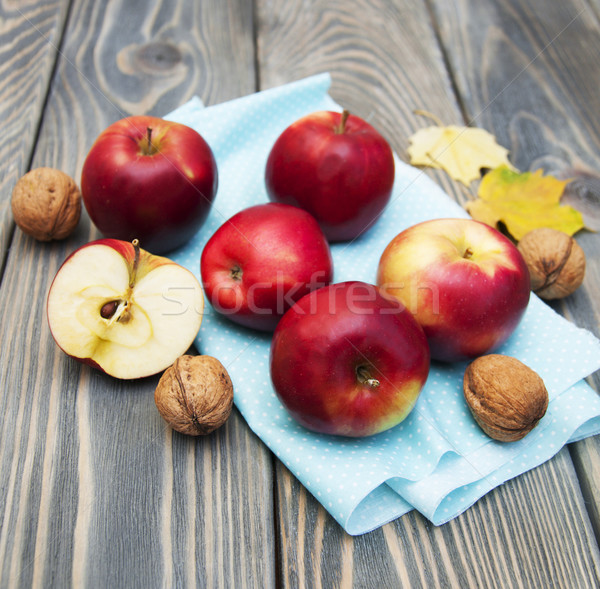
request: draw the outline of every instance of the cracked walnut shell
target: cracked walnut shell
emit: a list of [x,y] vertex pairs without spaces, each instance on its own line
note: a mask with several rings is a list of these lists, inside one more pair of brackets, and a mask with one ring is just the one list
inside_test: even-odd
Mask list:
[[531,290],[544,299],[549,300],[563,298],[574,292],[581,284],[584,278],[586,262],[584,251],[573,237],[561,231],[549,228],[538,228],[527,233],[519,242],[518,247],[528,267],[530,274]]
[[465,372],[463,381],[464,397],[475,420],[487,435],[499,441],[515,441],[521,439],[534,428],[546,412],[548,405],[548,394],[543,381],[537,373],[515,358],[497,354],[489,354],[478,358],[469,364]]
[[76,183],[71,177],[59,170],[47,167],[42,167],[31,170],[18,180],[13,190],[11,202],[12,211],[16,224],[21,228],[23,232],[41,241],[61,240],[67,237],[75,230],[81,215],[81,193]]
[[162,375],[155,391],[155,403],[160,414],[171,427],[180,433],[197,436],[209,434],[225,423],[231,413],[233,401],[233,385],[225,368],[216,358],[206,355],[195,356],[185,355],[178,358]]

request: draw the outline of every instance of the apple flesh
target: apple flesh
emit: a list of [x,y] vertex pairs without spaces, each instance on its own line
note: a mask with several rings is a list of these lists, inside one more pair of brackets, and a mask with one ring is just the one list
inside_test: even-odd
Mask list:
[[199,330],[202,320],[203,296],[200,284],[191,272],[166,258],[153,255],[140,248],[135,239],[133,243],[111,239],[101,239],[84,245],[71,254],[62,264],[50,287],[47,303],[47,315],[51,333],[57,344],[65,353],[112,376],[123,379],[140,378],[161,372],[188,350]]
[[222,225],[211,237],[204,248],[201,257],[201,278],[207,297],[217,312],[244,326],[263,331],[272,331],[281,317],[294,302],[312,290],[330,283],[333,277],[333,263],[328,243],[314,218],[307,212],[292,206],[275,203],[266,203],[247,208],[237,213]]
[[378,131],[359,117],[340,112],[320,111],[303,117],[284,130],[273,146],[267,160],[265,178],[268,195],[271,201],[289,204],[305,209],[316,218],[329,241],[334,242],[354,239],[371,227],[388,203],[393,187],[395,171],[393,153],[388,143]]
[[177,248],[191,239],[203,224],[210,210],[217,191],[218,177],[216,162],[208,144],[195,130],[184,125],[149,116],[133,116],[118,121],[108,127],[96,140],[85,160],[82,171],[81,188],[84,205],[92,221],[105,237],[131,241],[135,237],[152,253],[161,254]]
[[521,255],[511,241],[494,228],[472,219],[437,219],[417,224],[400,233],[387,246],[380,259],[376,283],[386,292],[398,298],[413,314],[427,335],[432,358],[444,361],[457,361],[473,358],[496,349],[508,339],[519,323],[528,304],[530,293],[528,269]]
[[270,351],[270,372],[275,392],[288,412],[304,427],[320,433],[354,437],[369,436],[386,430],[402,422],[413,408],[428,376],[430,356],[425,335],[411,314],[393,297],[384,296],[375,285],[354,281],[331,285],[312,292],[301,299],[286,313],[275,330]]

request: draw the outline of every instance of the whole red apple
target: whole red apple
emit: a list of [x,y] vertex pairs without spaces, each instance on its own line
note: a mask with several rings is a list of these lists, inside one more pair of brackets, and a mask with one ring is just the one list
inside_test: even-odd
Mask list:
[[128,240],[139,239],[144,248],[154,253],[164,253],[185,244],[199,229],[209,213],[217,190],[218,180],[217,166],[212,151],[200,134],[188,126],[149,116],[132,116],[115,122],[102,132],[93,145],[84,162],[81,181],[81,190],[84,204],[92,221],[106,237]]
[[314,218],[309,213],[293,206],[275,203],[266,203],[247,208],[237,213],[222,225],[208,241],[201,255],[201,277],[207,297],[216,310],[238,323],[247,327],[265,331],[272,331],[283,314],[297,300],[312,290],[330,283],[333,276],[333,263],[328,243]]
[[274,332],[270,354],[270,370],[274,388],[283,405],[301,425],[316,432],[355,437],[368,436],[387,430],[404,420],[413,408],[427,378],[429,369],[429,351],[424,333],[410,313],[395,299],[384,295],[373,285],[355,281],[330,285],[312,292],[301,299],[285,314]]
[[160,372],[169,366],[192,345],[202,322],[204,301],[201,287],[195,276],[187,269],[164,257],[154,255],[140,248],[136,240],[132,243],[113,239],[102,239],[85,244],[70,255],[60,267],[50,287],[47,303],[47,316],[52,335],[59,347],[68,355],[97,368],[114,377],[125,379],[145,377]]
[[528,269],[521,255],[511,241],[494,228],[472,219],[437,219],[417,224],[403,231],[390,242],[382,254],[378,268],[377,283],[384,291],[397,297],[413,314],[427,335],[432,358],[445,361],[454,361],[477,357],[496,348],[506,341],[518,325],[528,304],[530,293]]
[[389,144],[379,132],[359,117],[339,112],[319,111],[303,117],[284,130],[274,144],[267,160],[265,177],[267,190],[270,200],[290,204],[305,209],[316,218],[329,241],[342,241],[354,239],[367,230],[376,221],[390,199],[394,181],[395,170],[393,154]]

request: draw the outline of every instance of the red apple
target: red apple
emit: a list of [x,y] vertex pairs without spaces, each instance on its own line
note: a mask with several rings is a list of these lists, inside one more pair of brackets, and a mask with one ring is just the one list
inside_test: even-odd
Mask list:
[[394,181],[395,170],[393,154],[389,144],[374,128],[359,117],[343,113],[323,111],[310,114],[300,119],[287,128],[279,137],[272,148],[266,164],[266,187],[270,200],[290,204],[305,209],[317,219],[329,241],[342,241],[354,239],[367,230],[377,219],[390,199]]
[[209,145],[195,130],[184,125],[149,116],[133,116],[118,121],[107,128],[96,140],[84,162],[81,181],[81,190],[84,203],[92,221],[105,236],[125,240],[139,239],[146,249],[155,253],[164,253],[183,245],[199,230],[210,210],[217,190],[218,178],[216,163]]
[[51,333],[59,347],[68,355],[118,378],[127,379],[143,377],[161,372],[187,351],[198,333],[203,317],[203,296],[200,284],[193,274],[183,267],[166,258],[153,255],[140,248],[136,240],[132,243],[111,239],[101,239],[82,246],[69,256],[60,267],[50,287],[47,303],[47,315]]
[[476,357],[495,349],[507,340],[519,323],[528,304],[530,293],[528,269],[521,255],[511,241],[494,228],[472,219],[438,219],[417,224],[400,233],[388,244],[381,257],[378,268],[377,283],[384,291],[397,297],[413,314],[424,330],[428,338],[432,358],[445,361],[457,361]]
[[284,312],[297,300],[312,290],[330,283],[333,276],[333,263],[328,243],[314,218],[299,208],[277,203],[266,203],[247,208],[239,212],[223,224],[208,241],[201,255],[201,277],[207,297],[217,311],[244,326],[265,331],[272,331]]
[[316,432],[355,437],[367,436],[387,430],[404,420],[413,408],[428,375],[429,367],[429,352],[425,334],[409,312],[393,297],[384,296],[375,285],[352,281],[331,285],[312,292],[301,299],[285,314],[274,332],[270,355],[271,377],[275,391],[284,406],[301,425]]

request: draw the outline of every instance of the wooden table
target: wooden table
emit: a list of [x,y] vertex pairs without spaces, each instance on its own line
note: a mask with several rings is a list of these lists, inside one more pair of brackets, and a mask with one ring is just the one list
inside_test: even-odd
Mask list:
[[[598,202],[600,151],[600,2],[596,0],[223,0],[4,0],[0,5],[0,263],[2,312],[0,322],[0,587],[413,587],[592,587],[600,584],[600,437],[564,447],[554,459],[491,492],[460,517],[436,528],[415,511],[369,534],[351,538],[252,433],[236,411],[223,429],[204,439],[185,438],[165,429],[152,400],[157,378],[122,383],[68,359],[54,345],[45,319],[45,296],[57,268],[70,251],[98,235],[86,216],[73,236],[63,243],[39,244],[14,227],[9,202],[16,180],[30,168],[53,165],[79,179],[84,158],[97,134],[110,123],[128,114],[164,115],[197,94],[208,106],[328,70],[333,75],[332,98],[379,128],[404,160],[409,135],[430,122],[414,115],[415,108],[430,111],[449,124],[470,124],[489,129],[511,152],[512,161],[521,171],[543,167],[548,172],[577,176],[577,188]],[[582,289],[553,307],[576,324],[599,334],[600,236],[586,231],[577,236],[588,257],[588,272]],[[426,172],[460,203],[475,196],[442,173]],[[588,381],[598,390],[598,373]]]

